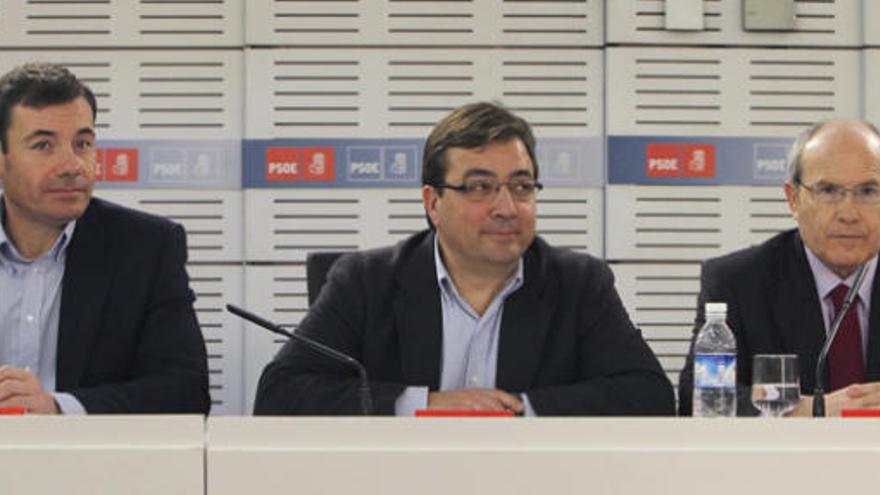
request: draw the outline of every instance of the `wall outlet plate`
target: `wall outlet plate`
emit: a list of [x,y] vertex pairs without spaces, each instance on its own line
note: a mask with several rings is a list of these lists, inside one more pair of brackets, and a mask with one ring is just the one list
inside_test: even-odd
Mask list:
[[701,31],[704,29],[704,13],[703,0],[665,0],[665,28],[668,30]]
[[795,0],[743,0],[743,26],[745,31],[787,31],[794,30],[796,26]]

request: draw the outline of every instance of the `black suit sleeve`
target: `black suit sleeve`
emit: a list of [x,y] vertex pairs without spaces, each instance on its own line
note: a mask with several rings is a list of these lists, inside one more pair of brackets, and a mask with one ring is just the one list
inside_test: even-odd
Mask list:
[[705,303],[710,302],[723,302],[727,304],[727,322],[737,339],[737,416],[753,416],[759,413],[750,403],[751,391],[751,355],[741,331],[743,323],[743,319],[738,301],[730,287],[731,282],[725,274],[725,259],[705,261],[701,271],[700,290],[697,303],[697,311],[692,332],[691,342],[685,365],[680,374],[679,383],[679,415],[690,416],[694,413],[692,409],[693,393],[693,345],[697,335],[705,322]]
[[[123,413],[209,413],[210,402],[205,344],[193,308],[194,295],[189,287],[185,266],[187,255],[185,234],[181,226],[164,222],[158,240],[159,246],[157,251],[137,261],[147,260],[151,263],[144,266],[122,267],[121,278],[127,278],[128,269],[147,275],[150,283],[145,287],[136,289],[127,284],[128,280],[117,280],[116,288],[131,287],[131,294],[113,294],[110,299],[117,301],[135,297],[134,293],[141,290],[146,297],[146,305],[138,306],[137,313],[124,315],[120,320],[132,318],[133,338],[119,328],[104,328],[102,349],[109,349],[113,339],[131,339],[134,343],[130,362],[117,366],[122,371],[112,372],[110,363],[118,358],[111,356],[91,356],[107,364],[103,371],[94,371],[84,386],[70,390],[90,414]],[[108,307],[106,311],[123,311],[118,308]]]
[[[360,399],[358,393],[359,379],[355,370],[316,352],[294,340],[289,340],[265,368],[259,381],[254,408],[255,415],[361,415]],[[388,292],[376,286],[377,280],[367,280],[360,255],[349,255],[341,258],[335,263],[318,298],[298,327],[296,332],[363,361],[364,332],[375,326],[369,324],[382,309],[370,306],[366,293],[383,294]],[[374,414],[393,415],[395,401],[407,385],[379,380],[370,381]]]
[[[673,388],[655,356],[631,321],[614,287],[613,275],[607,265],[601,263],[599,270],[594,270],[585,276],[579,289],[562,295],[563,299],[574,298],[566,305],[564,319],[573,314],[579,319],[572,324],[557,324],[556,331],[569,326],[577,333],[576,378],[572,383],[541,385],[525,392],[538,415],[675,415]],[[541,373],[554,367],[552,356],[546,356]]]

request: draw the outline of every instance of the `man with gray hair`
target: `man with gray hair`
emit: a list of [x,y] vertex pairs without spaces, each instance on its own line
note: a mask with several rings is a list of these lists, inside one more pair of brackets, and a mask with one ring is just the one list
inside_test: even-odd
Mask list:
[[[788,163],[789,176],[783,188],[797,228],[778,234],[762,244],[704,262],[694,337],[703,325],[705,302],[726,302],[728,307],[727,321],[737,340],[737,381],[738,411],[743,416],[757,413],[750,403],[753,355],[761,354],[797,354],[800,365],[801,401],[791,415],[808,416],[812,408],[816,366],[820,351],[843,299],[861,266],[866,265],[866,278],[846,315],[829,352],[826,399],[828,415],[838,415],[843,408],[880,408],[880,292],[876,258],[880,249],[880,132],[866,121],[841,119],[819,122],[802,133],[793,145]],[[693,343],[679,382],[679,412],[686,416],[692,413]]]

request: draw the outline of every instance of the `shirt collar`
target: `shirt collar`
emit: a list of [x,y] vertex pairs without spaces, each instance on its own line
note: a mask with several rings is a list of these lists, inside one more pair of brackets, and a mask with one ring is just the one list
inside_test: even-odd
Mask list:
[[[454,294],[458,298],[457,290],[452,282],[441,256],[440,251],[438,238],[435,231],[434,236],[434,256],[437,279],[439,287],[445,292]],[[517,269],[502,291],[499,296],[504,297],[517,289],[523,284],[524,278],[524,266],[523,259],[521,256],[518,261]]]
[[[821,299],[825,299],[838,284],[843,283],[850,287],[852,286],[855,280],[856,273],[855,272],[843,280],[829,268],[804,244],[806,255],[815,280],[817,290]],[[877,254],[866,262],[867,269],[863,283],[860,288],[859,295],[861,301],[870,301],[872,287],[878,259]]]
[[[5,203],[1,195],[0,197],[0,233],[0,265],[7,262],[13,262],[26,264],[33,261],[22,256],[6,233],[5,226]],[[68,222],[61,234],[55,242],[52,247],[44,257],[50,257],[52,261],[56,262],[61,260],[72,237],[76,224],[76,219]]]

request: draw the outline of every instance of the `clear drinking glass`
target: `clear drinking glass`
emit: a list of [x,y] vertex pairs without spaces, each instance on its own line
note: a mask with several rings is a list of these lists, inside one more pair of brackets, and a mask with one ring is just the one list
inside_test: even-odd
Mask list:
[[783,355],[757,354],[753,360],[752,403],[761,413],[761,417],[779,417],[795,408],[800,398],[799,369],[797,355],[787,354]]

